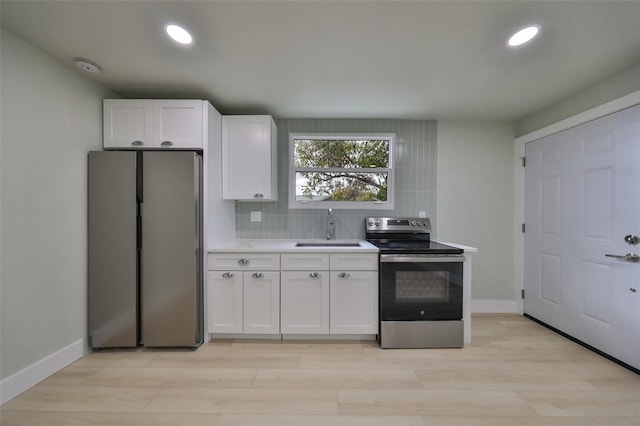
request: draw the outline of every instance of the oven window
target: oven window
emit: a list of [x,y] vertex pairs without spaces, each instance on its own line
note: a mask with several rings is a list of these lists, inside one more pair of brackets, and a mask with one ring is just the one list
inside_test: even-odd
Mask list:
[[440,262],[431,260],[422,262],[396,262],[392,261],[380,262],[379,298],[380,302],[380,318],[385,321],[450,320],[458,320],[462,318],[463,268],[463,262],[454,262],[446,261]]
[[449,301],[449,272],[445,271],[396,271],[395,301],[399,303],[428,302],[435,303]]

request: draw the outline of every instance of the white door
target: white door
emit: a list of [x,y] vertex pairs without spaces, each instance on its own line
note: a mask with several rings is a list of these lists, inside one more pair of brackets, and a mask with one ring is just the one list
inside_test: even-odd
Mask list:
[[272,174],[271,165],[271,118],[267,116],[223,116],[222,121],[223,192],[223,199],[255,200],[269,200],[277,195],[271,193],[271,178]]
[[525,178],[525,289],[524,312],[636,368],[640,368],[640,262],[635,262],[633,254],[640,254],[640,246],[625,242],[626,235],[640,235],[640,105],[526,144]]
[[378,334],[378,271],[332,271],[330,281],[330,334]]
[[197,148],[201,149],[203,146],[203,102],[200,100],[157,100],[153,102],[153,124],[154,146],[162,148]]
[[243,293],[244,304],[243,308],[244,314],[244,325],[243,329],[244,333],[253,334],[280,334],[280,272],[244,272],[244,295]]
[[281,334],[329,334],[329,271],[282,271],[281,276]]
[[148,148],[153,146],[152,123],[152,100],[107,99],[106,99],[103,102],[103,146],[105,149],[122,148]]
[[207,329],[209,333],[243,333],[243,272],[239,271],[207,271]]

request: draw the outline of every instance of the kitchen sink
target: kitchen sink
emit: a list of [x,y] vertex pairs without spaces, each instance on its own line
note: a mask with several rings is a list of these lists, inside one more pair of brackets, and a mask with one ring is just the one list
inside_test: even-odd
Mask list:
[[325,247],[329,248],[334,247],[360,247],[360,244],[357,242],[347,242],[325,241],[315,241],[311,242],[297,242],[294,247]]

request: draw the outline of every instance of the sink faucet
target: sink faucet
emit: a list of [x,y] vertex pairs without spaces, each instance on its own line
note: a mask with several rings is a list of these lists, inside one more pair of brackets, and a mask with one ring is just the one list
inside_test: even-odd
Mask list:
[[330,207],[328,210],[328,219],[327,226],[326,239],[328,240],[335,239],[335,221],[333,213],[333,211]]

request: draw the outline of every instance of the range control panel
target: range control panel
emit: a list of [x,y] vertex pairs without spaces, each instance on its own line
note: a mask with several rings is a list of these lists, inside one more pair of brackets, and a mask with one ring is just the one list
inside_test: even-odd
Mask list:
[[366,232],[409,232],[414,233],[418,232],[431,233],[431,224],[429,218],[405,217],[398,217],[394,218],[384,217],[370,217],[365,219],[365,226]]

